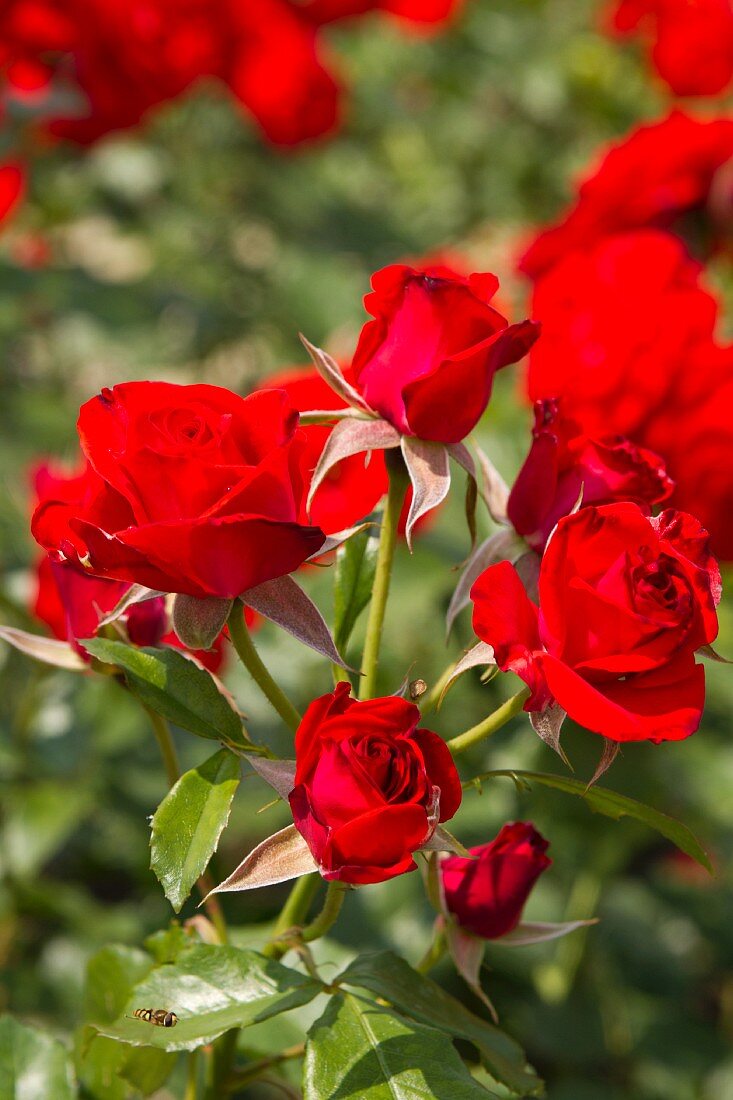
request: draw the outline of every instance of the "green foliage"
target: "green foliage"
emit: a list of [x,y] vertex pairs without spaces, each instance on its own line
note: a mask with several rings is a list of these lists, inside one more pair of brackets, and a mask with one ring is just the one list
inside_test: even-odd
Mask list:
[[454,1038],[461,1038],[474,1044],[478,1050],[482,1061],[493,1077],[521,1096],[534,1095],[543,1091],[542,1083],[526,1064],[526,1058],[520,1047],[501,1030],[470,1012],[465,1006],[430,979],[413,970],[404,960],[390,952],[360,955],[339,977],[339,983],[366,989],[387,1001],[403,1013]]
[[[167,964],[153,969],[133,987],[123,1013],[113,1022],[99,1025],[100,1034],[136,1046],[148,1046],[167,1051],[191,1050],[212,1041],[230,1029],[244,1027],[308,1003],[323,989],[320,983],[252,951],[226,946],[201,945],[192,947],[181,953],[174,964]],[[166,1008],[179,1016],[179,1023],[173,1028],[156,1027],[140,1019],[129,1018],[135,1008]]]
[[691,830],[683,823],[651,807],[619,793],[595,785],[591,786],[567,777],[541,773],[510,770],[488,772],[476,778],[475,783],[498,776],[510,777],[519,783],[535,783],[581,797],[593,811],[616,820],[626,817],[639,821],[659,833],[712,874],[713,868],[709,857]]
[[206,868],[229,818],[232,801],[240,780],[240,759],[224,748],[196,768],[184,774],[173,787],[158,808],[152,820],[151,843],[151,866],[175,911],[179,912],[194,884]]
[[181,653],[171,648],[137,648],[120,642],[97,638],[83,642],[89,653],[100,661],[123,670],[129,688],[144,704],[178,725],[202,737],[226,742],[239,747],[247,744],[240,718],[208,672],[196,665]]
[[334,581],[334,638],[338,652],[344,652],[358,618],[370,600],[375,575],[378,541],[368,529],[349,538],[337,551]]
[[451,1100],[480,1100],[490,1095],[469,1074],[447,1035],[433,1029],[409,1022],[375,1003],[348,994],[333,996],[323,1015],[309,1031],[304,1078],[304,1100]]
[[37,1029],[25,1026],[9,1016],[0,1017],[0,1096],[5,1100],[39,1100],[42,1096],[56,1100],[72,1100],[75,1094],[71,1064],[68,1054],[63,1045]]

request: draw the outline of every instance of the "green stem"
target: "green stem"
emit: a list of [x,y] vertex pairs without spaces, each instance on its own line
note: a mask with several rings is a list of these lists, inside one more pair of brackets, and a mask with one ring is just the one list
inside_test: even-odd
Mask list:
[[445,933],[441,930],[435,932],[436,933],[429,947],[420,961],[413,968],[421,974],[426,974],[437,965],[444,956],[447,950],[447,944]]
[[292,731],[297,730],[301,720],[301,716],[271,676],[255,648],[245,621],[243,604],[236,600],[228,620],[229,633],[236,652],[255,682],[277,712]]
[[198,1096],[198,1074],[199,1050],[194,1050],[189,1053],[187,1061],[187,1082],[184,1096],[184,1100],[197,1100]]
[[263,949],[263,954],[272,958],[279,958],[287,952],[288,944],[281,940],[282,935],[291,928],[302,925],[321,882],[321,876],[315,872],[298,878],[293,886],[274,927],[272,941]]
[[169,725],[165,718],[151,709],[144,707],[150,720],[152,728],[160,749],[165,769],[169,787],[173,787],[180,777],[181,772],[176,750]]
[[524,688],[504,703],[484,720],[468,730],[447,742],[448,747],[454,756],[471,748],[495,733],[521,711],[524,703],[530,694],[529,688]]
[[299,934],[299,939],[305,942],[311,942],[325,935],[335,923],[342,907],[348,885],[338,881],[329,882],[323,907],[320,913],[315,917],[313,921],[304,927]]
[[398,525],[406,490],[406,477],[401,455],[386,451],[385,459],[389,475],[389,489],[382,517],[374,583],[367,623],[362,665],[363,676],[361,682],[360,699],[369,699],[375,695],[382,630],[390,585],[391,575],[398,530]]

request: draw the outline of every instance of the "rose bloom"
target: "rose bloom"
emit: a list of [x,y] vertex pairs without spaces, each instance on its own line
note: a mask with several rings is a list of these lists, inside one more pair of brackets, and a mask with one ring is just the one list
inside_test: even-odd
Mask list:
[[652,452],[636,446],[622,436],[612,436],[596,439],[586,435],[574,421],[562,414],[560,402],[554,398],[536,401],[532,446],[512,488],[507,505],[507,515],[512,525],[533,549],[541,553],[556,523],[574,510],[580,500],[583,506],[620,501],[632,501],[649,514],[653,504],[661,503],[671,495],[675,484],[667,477],[662,459]]
[[545,550],[539,575],[539,609],[529,600],[513,566],[505,561],[486,570],[473,586],[474,628],[479,638],[493,646],[498,667],[515,672],[532,689],[524,710],[541,711],[555,700],[577,723],[614,741],[677,740],[689,736],[698,728],[704,703],[704,670],[695,660],[696,650],[713,641],[717,633],[716,607],[721,593],[719,569],[709,550],[707,533],[691,515],[669,510],[652,519],[635,505],[617,503],[585,509],[560,521]]
[[412,854],[432,836],[437,824],[455,815],[462,798],[461,784],[449,750],[439,735],[417,726],[421,716],[418,707],[397,696],[360,701],[351,698],[349,684],[339,683],[334,691],[311,702],[295,735],[296,763],[295,786],[289,797],[295,825],[307,842],[324,878],[358,884],[381,882],[416,868]]
[[[37,562],[35,573],[36,582],[32,610],[38,619],[49,627],[54,636],[70,643],[85,660],[89,655],[78,641],[96,636],[100,620],[115,608],[130,587],[127,583],[93,576],[81,571],[71,562],[54,560],[48,555],[43,555]],[[140,646],[156,646],[164,643],[177,647],[182,646],[175,634],[170,631],[164,597],[157,597],[130,606],[120,618],[130,643]],[[84,500],[91,479],[96,478],[90,467],[84,464],[75,471],[62,470],[54,464],[42,462],[31,472],[37,506],[47,500],[64,500],[67,505],[78,505]],[[222,664],[223,653],[221,638],[210,651],[195,651],[196,658],[211,671],[217,671]],[[255,616],[251,609],[245,608],[248,624]]]
[[677,96],[710,96],[724,92],[733,78],[733,7],[730,0],[620,0],[616,0],[612,15],[614,29],[622,35],[640,31],[644,39],[653,41],[651,57],[658,74]]
[[34,536],[57,560],[68,561],[94,575],[145,585],[150,588],[202,597],[235,598],[250,588],[296,570],[325,540],[321,529],[299,523],[303,493],[300,460],[305,441],[297,429],[298,415],[281,391],[261,392],[242,398],[222,388],[206,385],[181,386],[168,383],[132,382],[109,389],[82,406],[78,424],[81,445],[90,466],[83,502],[71,502],[63,495],[40,503],[31,521]]
[[498,939],[518,926],[524,906],[537,879],[553,863],[546,853],[549,844],[531,823],[515,822],[504,825],[493,841],[470,849],[472,859],[454,856],[443,859],[440,864],[443,894],[447,911],[462,928],[484,939]]
[[721,346],[714,337],[719,304],[701,283],[701,269],[676,238],[658,231],[640,231],[605,240],[586,253],[572,253],[537,283],[532,307],[544,331],[531,355],[528,386],[531,399],[561,396],[564,411],[595,438],[616,432],[662,456],[677,487],[672,503],[697,515],[711,535],[713,552],[725,560],[733,559],[733,474],[730,462],[732,436],[725,397],[733,385],[733,346]]
[[576,200],[561,221],[539,233],[519,262],[519,269],[535,280],[573,251],[591,249],[604,237],[632,229],[669,228],[683,237],[696,251],[706,256],[722,240],[733,219],[733,200],[730,191],[716,182],[725,171],[724,167],[733,157],[733,118],[701,120],[674,109],[664,120],[639,127],[626,138],[602,151],[597,167],[578,184]]
[[375,318],[363,327],[348,377],[368,405],[401,433],[448,444],[459,442],[473,429],[489,403],[494,375],[499,369],[522,358],[538,335],[537,326],[528,321],[511,325],[490,303],[498,288],[498,280],[491,274],[458,275],[447,267],[435,265],[420,270],[406,265],[391,265],[372,276],[372,292],[365,297],[365,309]]

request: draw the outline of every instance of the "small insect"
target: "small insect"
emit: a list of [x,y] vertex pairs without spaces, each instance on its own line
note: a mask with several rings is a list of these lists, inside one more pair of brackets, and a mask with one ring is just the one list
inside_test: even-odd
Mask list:
[[169,1028],[175,1026],[178,1022],[178,1016],[174,1013],[170,1011],[162,1009],[139,1008],[135,1010],[130,1018],[136,1018],[152,1024],[156,1026]]

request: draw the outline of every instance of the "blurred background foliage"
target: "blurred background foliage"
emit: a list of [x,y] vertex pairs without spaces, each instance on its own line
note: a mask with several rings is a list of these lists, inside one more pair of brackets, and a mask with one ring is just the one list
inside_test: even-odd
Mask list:
[[[347,355],[362,321],[361,301],[371,270],[395,259],[447,250],[501,276],[504,305],[518,318],[525,289],[512,280],[512,260],[531,225],[556,213],[599,144],[664,110],[665,102],[632,52],[602,37],[599,6],[591,0],[467,0],[465,16],[438,38],[411,37],[383,18],[366,19],[331,32],[352,91],[346,126],[332,142],[285,156],[266,149],[229,101],[206,91],[162,111],[144,131],[101,143],[85,157],[59,147],[36,159],[29,200],[0,240],[0,541],[3,620],[23,627],[35,552],[28,533],[28,463],[46,453],[74,456],[76,409],[101,386],[142,377],[217,383],[244,392],[274,369],[303,361],[296,333]],[[541,788],[522,794],[503,778],[467,795],[457,828],[465,843],[487,840],[507,818],[531,818],[550,840],[554,866],[532,896],[529,918],[553,920],[599,915],[602,922],[587,934],[521,951],[493,947],[485,980],[507,1029],[517,1035],[548,1084],[550,1100],[729,1100],[733,1095],[733,821],[730,669],[708,665],[709,702],[703,729],[685,743],[627,748],[604,783],[684,819],[709,847],[719,872],[713,880],[640,826],[593,816],[581,801]],[[82,1018],[84,971],[89,956],[109,940],[135,945],[169,923],[172,913],[148,867],[148,818],[166,791],[155,745],[139,709],[111,681],[45,670],[3,647],[0,657],[0,783],[0,1006],[65,1036]],[[459,492],[410,557],[402,548],[387,621],[383,689],[394,691],[409,668],[430,682],[470,641],[470,618],[465,612],[448,651],[442,645],[442,617],[467,545]],[[319,947],[320,958],[335,962],[360,946],[395,946],[414,963],[428,941],[431,916],[417,875],[351,894],[334,938]],[[479,438],[509,480],[528,445],[529,414],[518,395],[518,369],[502,377]],[[216,873],[227,873],[254,843],[284,823],[282,806],[256,814],[270,799],[261,781],[246,777],[216,859]],[[329,669],[268,625],[257,636],[264,659],[300,705],[330,688]],[[493,766],[559,770],[561,764],[520,719],[464,764],[464,775]],[[483,688],[470,675],[457,684],[432,726],[449,735],[475,722],[514,688],[510,676]],[[260,739],[288,752],[273,714],[231,662],[226,677]],[[232,925],[272,920],[285,892],[275,890],[223,898]],[[571,729],[564,742],[580,778],[592,775],[601,745],[593,734]],[[279,1020],[246,1033],[251,1050],[279,1049],[290,1023]],[[178,750],[189,768],[210,754],[210,746],[178,731]],[[329,570],[311,570],[305,582],[326,613],[331,601]],[[733,653],[731,602],[723,610],[722,652]],[[236,942],[260,942],[263,930],[235,932]],[[446,964],[437,976],[468,998]]]

